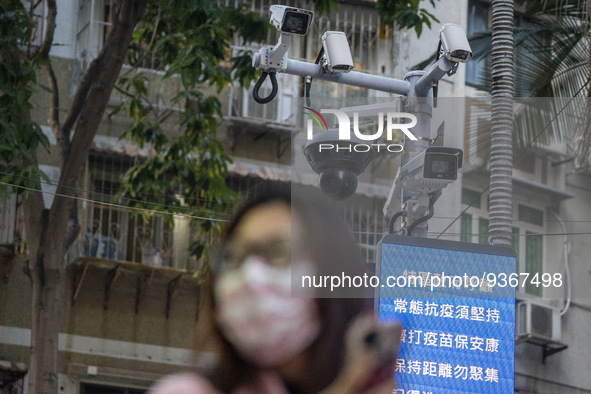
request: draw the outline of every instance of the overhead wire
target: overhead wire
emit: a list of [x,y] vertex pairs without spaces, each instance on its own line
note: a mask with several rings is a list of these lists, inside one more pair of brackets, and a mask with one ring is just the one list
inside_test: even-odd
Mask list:
[[[190,212],[199,212],[205,214],[209,214],[224,215],[230,217],[232,214],[219,212],[180,206],[175,206],[126,197],[124,200],[129,202],[146,204],[147,205],[152,205],[169,209],[173,209]],[[74,191],[78,194],[81,192],[86,192],[108,197],[114,197],[113,195],[104,193],[97,193],[92,190],[78,187],[67,186],[57,182],[48,181],[16,175],[0,171],[0,175],[8,175],[16,177],[20,179],[37,182],[38,181],[45,185],[57,187],[62,187]],[[23,187],[5,182],[0,182],[3,184],[14,187],[19,187],[23,189],[45,193],[55,194],[49,191],[41,190],[31,188]],[[121,204],[112,204],[119,207],[129,208],[131,207]],[[101,201],[90,199],[85,199],[85,201],[99,202]],[[198,201],[205,202],[209,202],[209,200],[202,199],[198,199]],[[153,194],[144,194],[144,196],[153,196]],[[173,197],[169,195],[164,195],[164,197]],[[227,204],[231,204],[226,201],[221,201]]]
[[[16,177],[20,179],[31,181],[39,181],[45,185],[58,187],[59,186],[79,192],[84,192],[102,195],[103,196],[112,197],[112,195],[104,193],[98,193],[86,188],[66,186],[58,182],[50,181],[49,182],[29,177],[15,175],[13,174],[0,171],[0,175],[8,175]],[[155,205],[166,208],[171,208],[194,212],[210,213],[229,217],[233,214],[228,213],[204,210],[205,209],[197,209],[186,207],[178,207],[160,203],[156,203],[138,199],[129,198],[125,198],[126,201]],[[584,220],[561,220],[561,222],[570,223],[591,223],[591,218]],[[455,216],[442,216],[434,215],[431,219],[448,220],[455,219]],[[560,221],[554,220],[544,219],[542,223],[555,223]],[[521,222],[526,223],[528,222],[518,219],[513,219],[510,221],[517,223]],[[143,196],[154,196],[154,194],[146,193],[142,193]],[[197,200],[201,202],[209,202],[212,200],[202,199]],[[219,200],[226,204],[231,204],[231,202],[223,200]],[[42,190],[39,192],[52,194],[49,191]],[[86,199],[86,201],[99,202],[98,200]],[[126,208],[131,208],[128,206],[122,205],[118,205],[119,207]],[[4,182],[4,184],[16,187],[19,185],[9,184]],[[171,195],[164,195],[164,197],[174,197]],[[471,208],[473,205],[469,204]],[[34,189],[32,189],[38,191],[40,190]]]
[[[128,209],[134,211],[165,215],[174,215],[188,218],[220,222],[228,222],[231,220],[218,218],[201,216],[184,213],[162,211],[158,210],[138,207],[131,207],[119,204],[99,201],[78,196],[68,195],[60,193],[48,191],[44,191],[30,187],[13,184],[6,182],[0,181],[0,184],[25,190],[50,194],[55,196],[69,198],[80,201],[93,203],[93,204],[122,209]],[[162,205],[163,207],[167,206]]]
[[[513,234],[514,237],[524,237],[547,236],[568,236],[587,235],[591,235],[591,230],[587,231],[581,232],[574,232],[542,233],[537,233],[517,234]],[[446,233],[445,236],[453,237],[460,236],[482,236],[478,233]],[[380,236],[384,234],[383,232],[375,232],[371,231],[367,232],[361,231],[354,231],[351,233],[362,235],[373,235]],[[437,234],[437,232],[428,232],[429,235],[433,235]]]

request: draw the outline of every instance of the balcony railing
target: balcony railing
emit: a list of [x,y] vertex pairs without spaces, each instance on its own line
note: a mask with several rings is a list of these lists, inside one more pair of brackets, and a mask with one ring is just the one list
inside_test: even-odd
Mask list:
[[11,195],[11,196],[0,201],[0,245],[14,244],[19,236],[19,228],[22,228],[22,223],[19,218],[17,207],[17,199],[15,195]]
[[68,252],[68,261],[80,256],[85,256],[134,262],[154,266],[166,266],[189,270],[193,270],[197,268],[195,260],[189,255],[189,245],[194,240],[191,234],[195,234],[187,218],[177,215],[173,216],[172,223],[162,215],[146,219],[132,210],[119,207],[115,208],[96,203],[85,203],[80,220],[81,224],[81,231],[77,239]]

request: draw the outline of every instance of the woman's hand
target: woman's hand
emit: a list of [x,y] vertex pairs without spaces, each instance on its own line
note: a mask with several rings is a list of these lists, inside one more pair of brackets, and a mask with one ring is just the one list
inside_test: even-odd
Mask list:
[[397,323],[379,323],[371,313],[356,318],[347,331],[345,341],[345,361],[341,371],[333,383],[320,394],[382,394],[391,393],[394,389],[394,367],[400,341],[401,325]]

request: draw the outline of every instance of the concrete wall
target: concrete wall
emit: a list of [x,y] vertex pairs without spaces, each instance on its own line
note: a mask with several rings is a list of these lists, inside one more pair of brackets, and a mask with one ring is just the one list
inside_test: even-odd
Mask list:
[[[214,346],[207,338],[209,316],[198,280],[188,273],[173,269],[148,267],[138,264],[121,262],[119,271],[110,291],[106,290],[109,273],[118,264],[111,261],[85,259],[71,264],[63,272],[62,325],[59,341],[60,378],[63,382],[59,392],[76,394],[80,381],[92,381],[145,387],[163,374],[185,369],[200,370],[211,365],[215,361]],[[29,355],[31,301],[30,296],[30,283],[23,271],[25,262],[20,258],[0,286],[0,359],[27,364]],[[136,304],[141,283],[148,284],[143,288],[136,313]],[[170,299],[168,294],[178,275],[181,275]],[[1,260],[0,265],[4,270],[9,263],[6,258]],[[106,303],[104,295],[108,293],[110,297]],[[81,283],[80,281],[86,266],[86,271]]]

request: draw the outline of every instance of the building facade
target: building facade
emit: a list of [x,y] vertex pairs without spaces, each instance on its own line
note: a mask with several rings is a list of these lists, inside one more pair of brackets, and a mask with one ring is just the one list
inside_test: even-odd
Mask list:
[[[128,120],[112,111],[124,98],[114,93],[93,146],[85,172],[83,195],[79,202],[82,229],[65,262],[62,331],[60,335],[60,393],[141,393],[161,375],[183,369],[204,369],[215,361],[214,346],[206,342],[208,317],[201,307],[201,283],[191,274],[198,267],[187,251],[193,234],[189,220],[179,215],[171,222],[157,215],[145,221],[130,209],[108,205],[126,168],[150,153],[118,138]],[[565,274],[564,288],[525,287],[518,290],[518,300],[532,300],[543,307],[532,323],[541,330],[550,325],[554,331],[544,340],[523,334],[517,336],[515,393],[591,393],[591,362],[586,356],[591,350],[591,342],[586,339],[591,320],[591,280],[588,255],[590,246],[591,174],[577,171],[570,160],[574,147],[566,139],[545,144],[535,143],[514,162],[514,244],[520,272]],[[270,184],[317,186],[317,175],[312,172],[302,154],[304,120],[301,78],[282,74],[278,78],[280,89],[277,98],[265,106],[252,101],[252,91],[232,86],[222,94],[225,116],[220,122],[218,134],[232,158],[228,183],[242,195],[250,195]],[[464,149],[465,164],[457,181],[446,188],[436,205],[434,217],[429,221],[429,236],[474,243],[488,243],[488,150],[490,123],[490,102],[486,84],[486,59],[459,66],[457,74],[440,81],[438,106],[434,110],[432,136],[443,122],[445,146]],[[344,31],[348,38],[356,70],[403,80],[409,68],[436,52],[440,24],[436,23],[420,35],[383,23],[373,1],[342,1],[337,11],[315,18],[307,36],[295,40],[289,51],[290,58],[313,62],[321,46],[321,33],[328,30]],[[0,393],[26,392],[26,375],[30,334],[30,290],[18,249],[23,233],[17,199],[4,200],[0,224],[0,263],[3,276],[0,285]],[[75,87],[81,72],[98,53],[109,29],[110,0],[58,1],[57,43],[51,52],[60,80]],[[382,211],[400,161],[398,155],[377,154],[367,170],[360,176],[356,194],[344,202],[335,203],[351,225],[369,268],[375,263],[376,244],[389,229]],[[390,102],[401,105],[396,95],[314,80],[311,95],[312,108],[339,108],[351,105]],[[490,29],[490,3],[476,0],[440,0],[433,11],[441,23],[455,23],[465,27],[469,34]],[[171,77],[165,85],[151,87],[163,108],[171,109],[165,98],[179,81]],[[42,168],[53,181],[59,178],[58,158],[44,157]],[[270,1],[251,0],[248,6],[267,19]],[[145,60],[145,74],[161,73],[157,57]],[[45,119],[48,110],[42,96],[33,112],[37,119]],[[45,185],[45,206],[50,206],[55,187]],[[272,31],[264,45],[275,43],[277,36]],[[260,48],[235,45],[233,51]],[[518,316],[518,324],[533,316]],[[48,137],[53,138],[48,127],[42,126]]]

